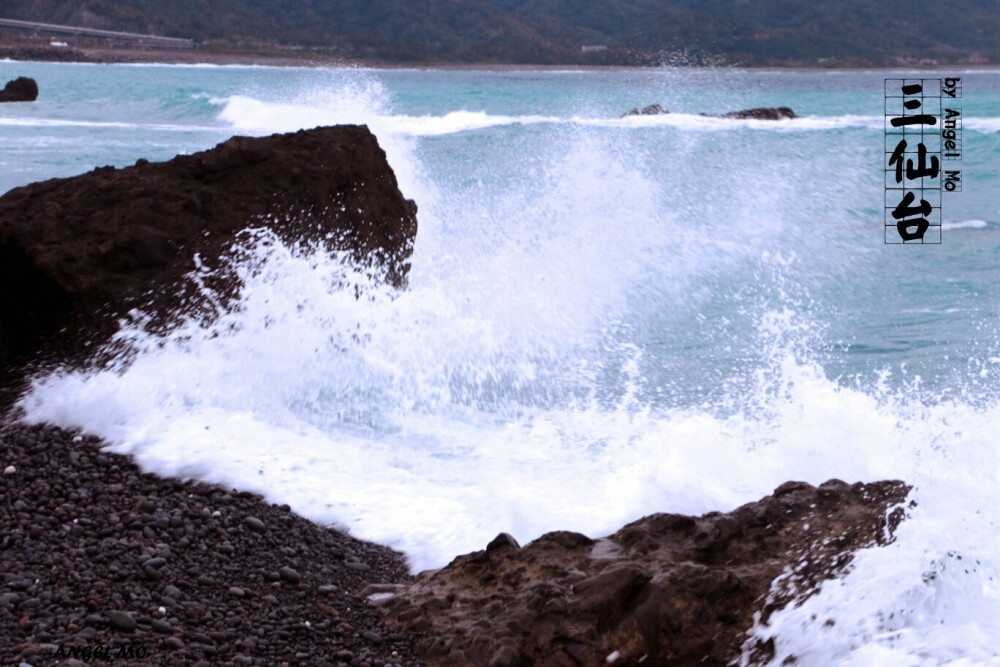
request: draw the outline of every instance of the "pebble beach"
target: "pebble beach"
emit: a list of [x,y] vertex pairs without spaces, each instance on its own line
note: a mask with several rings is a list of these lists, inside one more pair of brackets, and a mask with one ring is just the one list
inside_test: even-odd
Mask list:
[[419,665],[410,655],[414,634],[406,638],[386,628],[361,592],[371,585],[407,581],[407,566],[401,554],[302,519],[283,506],[269,504],[257,495],[189,481],[171,480],[144,473],[127,457],[102,451],[100,440],[53,427],[9,424],[0,429],[0,578],[0,664],[75,665],[100,659],[117,664],[207,665],[212,664],[322,665]]

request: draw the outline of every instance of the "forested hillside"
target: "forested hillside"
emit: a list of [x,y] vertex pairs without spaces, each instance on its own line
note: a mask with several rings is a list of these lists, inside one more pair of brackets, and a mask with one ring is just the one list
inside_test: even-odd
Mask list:
[[[946,3],[928,0],[848,0],[821,2],[810,0],[405,0],[2,0],[0,17],[193,38],[204,43],[267,43],[318,48],[349,57],[410,62],[508,62],[512,63],[653,62],[682,58],[754,64],[831,64],[884,65],[932,59],[942,62],[1000,62],[1000,0],[952,0]],[[583,53],[582,45],[603,45],[608,49]]]
[[952,62],[985,58],[995,63],[1000,52],[1000,0],[954,0],[947,2],[916,0],[605,0],[596,3],[577,0],[490,0],[492,4],[514,16],[539,25],[553,26],[559,34],[573,35],[579,40],[602,41],[612,47],[625,47],[645,51],[672,51],[683,49],[752,61],[800,61],[811,64],[821,59],[889,64],[895,59],[936,59]]

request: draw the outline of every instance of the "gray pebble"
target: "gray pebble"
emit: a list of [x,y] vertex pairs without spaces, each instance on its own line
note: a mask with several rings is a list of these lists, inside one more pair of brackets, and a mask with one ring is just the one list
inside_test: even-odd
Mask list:
[[244,519],[244,523],[248,528],[255,532],[261,533],[265,531],[265,524],[261,520],[256,517],[251,516]]
[[152,623],[152,630],[157,633],[164,634],[172,634],[174,630],[170,623],[162,619],[155,619]]

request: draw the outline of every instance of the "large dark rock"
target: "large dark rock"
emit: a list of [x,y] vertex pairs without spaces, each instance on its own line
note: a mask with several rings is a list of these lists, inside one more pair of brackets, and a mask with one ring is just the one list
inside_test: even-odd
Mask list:
[[[550,533],[520,549],[509,535],[491,542],[491,548],[459,557],[442,570],[423,573],[380,604],[389,622],[404,630],[434,633],[417,645],[418,654],[433,665],[531,666],[601,665],[616,652],[615,665],[727,665],[738,657],[756,611],[765,622],[774,611],[814,593],[822,582],[843,572],[857,549],[886,542],[904,515],[903,503],[910,488],[899,481],[849,485],[833,479],[817,488],[804,483],[786,482],[770,496],[727,513],[714,512],[698,517],[659,513],[631,523],[610,537],[595,541],[577,533]],[[774,649],[767,644],[753,647],[757,659],[765,660]],[[777,576],[794,571],[794,576],[771,588]]]
[[391,284],[404,283],[416,228],[416,205],[401,195],[393,172],[375,138],[366,126],[337,126],[261,138],[235,137],[205,152],[177,157],[165,163],[140,162],[126,169],[104,167],[74,178],[55,179],[14,189],[0,198],[0,375],[45,348],[75,355],[81,342],[99,341],[117,328],[117,318],[136,305],[154,316],[181,309],[192,295],[178,287],[195,267],[196,253],[205,265],[213,268],[239,232],[250,226],[267,226],[284,240],[318,242],[351,253],[359,261],[371,263]]
[[19,77],[7,83],[0,93],[0,102],[31,102],[36,100],[38,96],[38,87],[35,80],[27,77]]

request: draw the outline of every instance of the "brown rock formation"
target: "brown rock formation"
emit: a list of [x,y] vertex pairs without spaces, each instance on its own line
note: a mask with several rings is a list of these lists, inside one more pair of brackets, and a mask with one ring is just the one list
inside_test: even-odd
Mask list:
[[38,87],[35,80],[27,77],[19,77],[7,83],[0,93],[0,102],[31,102],[36,100],[38,96]]
[[102,167],[81,176],[46,181],[15,189],[0,198],[0,374],[47,349],[58,349],[63,356],[72,355],[82,341],[100,340],[117,328],[117,316],[138,305],[150,313],[163,315],[184,308],[187,296],[177,287],[195,267],[195,255],[212,268],[240,231],[250,226],[266,226],[285,240],[320,242],[351,253],[360,261],[373,263],[395,286],[404,282],[416,226],[416,204],[405,199],[375,137],[363,126],[337,126],[261,138],[235,137],[207,151],[155,164],[142,159],[130,168]]
[[[418,646],[418,653],[433,665],[479,665],[492,667],[603,665],[612,657],[615,665],[727,665],[739,655],[756,611],[765,618],[791,601],[811,595],[823,581],[845,571],[856,549],[884,543],[903,516],[902,504],[910,488],[899,481],[849,485],[834,479],[817,488],[801,482],[786,482],[770,496],[727,513],[713,512],[700,517],[656,513],[626,526],[612,536],[595,541],[579,533],[551,532],[520,549],[510,536],[501,534],[482,551],[458,557],[443,570],[421,573],[412,584],[396,586],[395,595],[382,603],[388,622],[412,632],[430,633]],[[775,578],[794,567],[796,578],[772,589]],[[774,648],[763,644],[752,649],[764,659]]]

